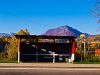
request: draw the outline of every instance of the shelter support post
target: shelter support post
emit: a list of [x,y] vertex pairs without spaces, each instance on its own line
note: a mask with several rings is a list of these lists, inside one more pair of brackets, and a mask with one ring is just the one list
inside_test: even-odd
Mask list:
[[53,52],[53,63],[55,63],[55,52]]
[[73,62],[75,58],[75,54],[74,56],[75,52],[75,41],[73,41],[72,46],[71,57],[71,62]]
[[18,38],[18,64],[20,61],[20,38]]

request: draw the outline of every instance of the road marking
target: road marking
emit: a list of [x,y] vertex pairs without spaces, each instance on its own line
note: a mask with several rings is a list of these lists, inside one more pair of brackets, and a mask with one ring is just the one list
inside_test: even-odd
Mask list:
[[16,70],[16,69],[20,70],[24,69],[25,70],[30,70],[28,69],[33,70],[31,69],[36,70],[40,69],[43,70],[81,70],[86,71],[97,70],[95,71],[100,70],[100,68],[0,68],[0,70],[6,70],[4,69],[14,70],[12,69]]

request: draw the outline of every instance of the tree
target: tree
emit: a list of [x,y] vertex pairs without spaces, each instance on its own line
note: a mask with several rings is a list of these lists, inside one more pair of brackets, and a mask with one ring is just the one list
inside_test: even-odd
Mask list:
[[[100,0],[96,0],[96,1],[95,5],[91,11],[91,12],[93,15],[94,16],[97,18],[100,18]],[[96,22],[100,23],[100,19]]]
[[25,35],[30,35],[30,34],[28,30],[29,29],[25,29],[24,32],[27,34]]
[[11,39],[11,40],[7,47],[8,58],[11,60],[16,60],[17,58],[17,48],[18,44],[17,46],[17,40],[15,36],[14,35]]
[[5,36],[1,36],[3,37],[0,37],[0,52],[2,52],[6,51],[6,46],[10,41],[10,37]]
[[[18,48],[18,42],[17,44],[18,41],[16,37],[14,36],[13,36],[10,41],[10,42],[7,47],[8,58],[11,60],[17,60]],[[21,29],[18,33],[17,31],[17,35],[29,35],[29,33],[27,29],[23,30]]]
[[[91,13],[92,13],[94,17],[98,18],[97,23],[100,23],[100,0],[96,0],[96,1],[95,5],[91,11]],[[100,25],[97,29],[98,32],[100,29]]]
[[17,35],[30,35],[30,34],[27,29],[23,30],[22,28],[18,33],[17,31]]

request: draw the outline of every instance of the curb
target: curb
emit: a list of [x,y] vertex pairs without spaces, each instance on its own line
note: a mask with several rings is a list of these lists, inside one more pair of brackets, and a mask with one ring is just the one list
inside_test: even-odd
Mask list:
[[75,69],[84,68],[82,69],[89,68],[87,69],[91,68],[96,69],[94,68],[99,69],[100,69],[100,67],[54,67],[50,66],[52,67],[42,66],[0,66],[0,68],[64,68],[71,69]]
[[13,63],[2,63],[1,65],[0,63],[0,68],[96,68],[100,69],[100,64],[71,64],[57,63],[54,64],[50,63],[24,63],[26,64],[22,63],[20,64],[15,63],[11,64]]

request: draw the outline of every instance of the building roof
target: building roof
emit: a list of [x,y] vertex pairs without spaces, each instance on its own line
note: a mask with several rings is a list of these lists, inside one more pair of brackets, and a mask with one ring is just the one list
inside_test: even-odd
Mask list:
[[20,38],[23,39],[24,38],[25,39],[30,38],[34,38],[34,39],[38,38],[43,39],[75,39],[77,37],[73,36],[53,36],[41,35],[15,35],[16,38]]

